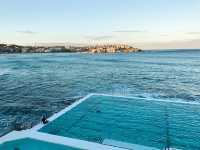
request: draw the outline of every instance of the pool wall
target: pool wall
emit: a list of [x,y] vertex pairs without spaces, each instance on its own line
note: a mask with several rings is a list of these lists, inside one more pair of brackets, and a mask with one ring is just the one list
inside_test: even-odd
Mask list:
[[6,142],[14,141],[17,140],[22,139],[29,138],[42,141],[51,143],[56,144],[63,145],[67,147],[71,147],[80,149],[97,150],[104,150],[102,149],[111,150],[125,150],[124,148],[120,148],[106,145],[90,142],[76,139],[65,137],[53,135],[45,133],[36,132],[28,130],[24,130],[26,131],[14,131],[5,136],[1,138],[0,139],[0,145]]

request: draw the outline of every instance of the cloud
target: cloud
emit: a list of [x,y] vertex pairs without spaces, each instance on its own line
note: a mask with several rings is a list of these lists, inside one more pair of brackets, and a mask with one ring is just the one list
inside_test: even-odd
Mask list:
[[187,32],[186,34],[196,35],[200,35],[200,32]]
[[148,31],[144,30],[117,30],[112,32],[119,33],[146,33]]
[[98,41],[99,40],[104,40],[111,39],[115,36],[109,35],[106,35],[102,36],[86,36],[85,38],[92,40]]
[[159,35],[163,37],[170,36],[168,34],[161,34]]
[[30,30],[20,30],[16,32],[18,33],[25,34],[30,34],[28,35],[32,34],[34,34],[38,33]]
[[133,43],[138,47],[144,49],[199,49],[200,47],[200,39],[188,39],[184,40],[177,40],[162,42],[149,42]]

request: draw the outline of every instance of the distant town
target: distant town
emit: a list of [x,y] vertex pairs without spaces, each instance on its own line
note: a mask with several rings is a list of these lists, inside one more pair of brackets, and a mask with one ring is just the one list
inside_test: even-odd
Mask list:
[[0,44],[0,54],[9,53],[53,53],[64,52],[68,53],[79,52],[98,53],[121,53],[119,52],[125,53],[134,52],[138,52],[142,51],[141,49],[137,48],[124,44],[111,44],[103,45],[85,46],[26,46],[14,45],[4,44]]

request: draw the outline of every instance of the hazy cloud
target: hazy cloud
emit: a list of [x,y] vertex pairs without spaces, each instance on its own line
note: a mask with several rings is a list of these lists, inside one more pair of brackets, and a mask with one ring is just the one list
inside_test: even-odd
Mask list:
[[112,32],[119,33],[146,33],[148,31],[144,30],[117,30]]
[[187,32],[186,34],[199,35],[200,35],[200,32]]
[[106,35],[102,36],[86,36],[85,38],[92,40],[99,41],[97,40],[102,40],[111,39],[115,36],[109,35]]
[[17,33],[26,34],[34,34],[38,33],[30,30],[20,30],[18,31],[17,32]]
[[164,37],[168,36],[168,34],[160,34],[160,36]]

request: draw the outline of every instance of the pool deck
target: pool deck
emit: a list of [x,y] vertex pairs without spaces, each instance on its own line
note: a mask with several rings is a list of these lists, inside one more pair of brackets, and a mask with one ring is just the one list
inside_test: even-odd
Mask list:
[[[29,129],[21,131],[13,131],[6,135],[2,137],[0,137],[0,145],[6,142],[17,140],[21,139],[28,138],[39,140],[51,143],[74,147],[75,148],[93,150],[104,150],[102,149],[111,150],[125,150],[129,149],[136,150],[158,150],[157,148],[144,146],[135,144],[125,143],[118,141],[114,141],[107,139],[101,144],[99,143],[92,142],[66,137],[39,132],[38,130],[45,126],[41,123],[38,124],[31,129]],[[90,97],[94,95],[103,96],[112,96],[114,95],[100,94],[90,94],[69,106],[57,113],[52,116],[48,119],[50,123],[51,122],[61,116],[81,103]],[[189,104],[199,105],[199,103],[192,102],[174,101],[167,101],[156,99],[150,99],[134,97],[116,96],[113,97],[132,98],[143,99],[152,101],[152,100],[156,101],[167,102]],[[121,148],[120,145],[125,145]],[[110,146],[109,143],[113,143]]]

